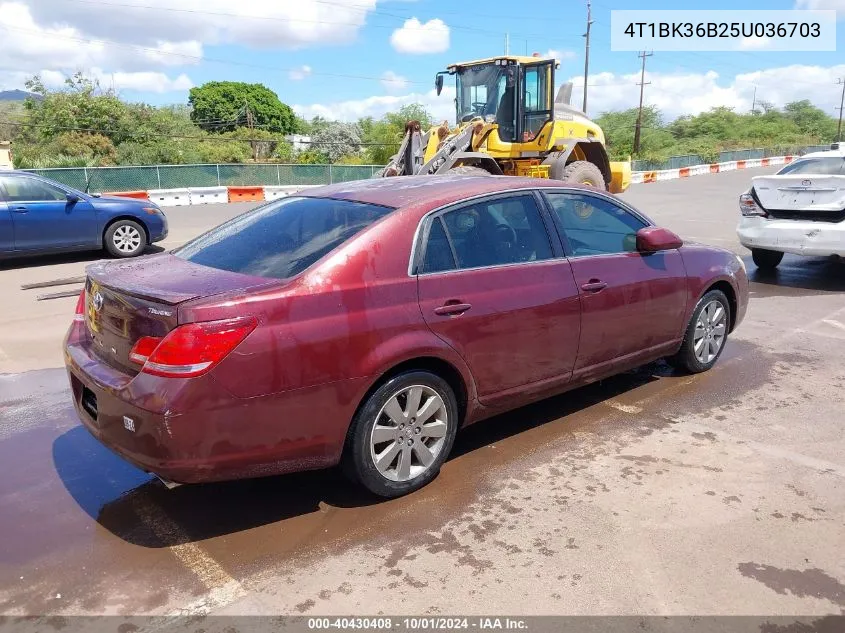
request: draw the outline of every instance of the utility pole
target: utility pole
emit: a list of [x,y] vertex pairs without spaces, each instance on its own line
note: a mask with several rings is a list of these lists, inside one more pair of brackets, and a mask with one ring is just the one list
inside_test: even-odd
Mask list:
[[505,56],[509,56],[509,33],[505,33],[505,43],[504,52]]
[[635,129],[633,152],[635,155],[639,153],[642,121],[642,112],[643,104],[644,86],[650,83],[644,81],[646,58],[652,56],[653,52],[642,51],[638,56],[642,58],[641,80],[638,85],[640,86],[640,94],[638,112]]
[[588,82],[589,66],[590,38],[591,26],[593,22],[591,18],[591,0],[587,0],[587,24],[586,33],[584,34],[585,40],[585,57],[584,76],[583,103],[582,110],[585,114],[587,111],[587,102]]
[[841,78],[836,83],[842,85],[842,91],[840,101],[838,122],[837,133],[837,137],[836,141],[839,142],[842,140],[841,133],[843,113],[843,106],[845,106],[845,79]]
[[257,161],[257,149],[256,142],[252,139],[254,139],[253,133],[254,129],[254,121],[252,113],[249,105],[246,99],[244,105],[245,109],[246,119],[247,126],[250,131],[250,143],[252,150],[253,157],[253,161]]
[[753,97],[751,113],[753,116],[756,112],[756,92],[757,88],[756,83],[754,86]]

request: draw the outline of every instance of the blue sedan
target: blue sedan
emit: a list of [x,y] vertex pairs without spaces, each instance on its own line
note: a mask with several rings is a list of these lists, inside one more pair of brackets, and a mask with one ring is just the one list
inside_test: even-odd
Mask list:
[[0,171],[0,258],[4,257],[84,250],[104,249],[114,257],[122,258],[136,256],[142,253],[147,245],[165,239],[168,232],[167,220],[161,209],[151,201],[84,193],[40,176],[20,171]]

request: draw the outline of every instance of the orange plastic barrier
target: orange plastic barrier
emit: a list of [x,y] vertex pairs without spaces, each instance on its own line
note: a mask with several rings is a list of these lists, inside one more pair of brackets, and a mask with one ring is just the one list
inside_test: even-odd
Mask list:
[[131,198],[138,199],[149,200],[149,194],[145,191],[126,191],[122,192],[112,192],[107,195],[113,196]]
[[769,166],[770,162],[768,158],[763,158],[762,161],[762,166]]
[[719,164],[710,164],[710,173],[719,173],[720,169],[719,168]]
[[746,167],[746,163],[744,160],[740,160],[738,161],[737,162],[737,169],[745,169]]
[[784,157],[785,159],[785,163],[790,163],[794,160],[794,156],[789,155]]
[[680,178],[684,178],[689,177],[689,168],[687,167],[683,167],[685,168],[680,168],[679,172],[679,176]]
[[656,182],[657,178],[656,172],[652,171],[651,172],[647,172],[644,174],[643,181],[645,183],[649,183]]
[[264,201],[264,192],[263,187],[259,186],[227,186],[228,194],[228,199],[230,203],[235,202],[241,202]]

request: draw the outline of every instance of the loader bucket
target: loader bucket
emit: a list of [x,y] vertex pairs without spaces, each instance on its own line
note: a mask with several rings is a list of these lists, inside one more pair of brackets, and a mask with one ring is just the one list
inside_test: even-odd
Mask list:
[[611,181],[609,185],[609,191],[612,193],[622,193],[629,187],[631,180],[631,162],[627,161],[610,161]]

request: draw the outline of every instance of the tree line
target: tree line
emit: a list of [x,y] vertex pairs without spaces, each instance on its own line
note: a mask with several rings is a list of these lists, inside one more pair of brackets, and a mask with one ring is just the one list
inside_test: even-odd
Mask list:
[[[330,121],[318,116],[308,121],[299,116],[272,91],[263,85],[234,82],[211,82],[191,89],[187,105],[157,106],[123,101],[115,91],[78,72],[60,89],[48,89],[36,75],[25,84],[33,96],[22,102],[0,103],[0,140],[12,140],[16,168],[211,163],[283,162],[384,165],[398,149],[407,121],[418,120],[424,129],[435,123],[422,105],[412,104],[378,118],[364,117],[353,123]],[[665,122],[657,107],[644,108],[641,153],[636,157],[657,162],[678,154],[695,154],[712,161],[720,151],[756,147],[794,148],[833,141],[837,121],[807,100],[790,103],[780,109],[764,102],[755,112],[745,114],[723,107]],[[603,113],[595,120],[605,132],[608,148],[614,160],[631,157],[637,109],[630,110]],[[311,138],[305,149],[297,149],[284,137],[297,133]]]

